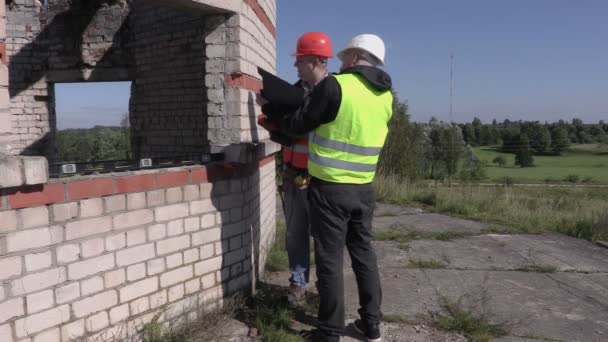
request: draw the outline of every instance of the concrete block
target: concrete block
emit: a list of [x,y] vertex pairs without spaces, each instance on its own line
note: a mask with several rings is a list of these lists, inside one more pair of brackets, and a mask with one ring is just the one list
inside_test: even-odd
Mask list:
[[[11,326],[10,324],[8,324],[0,326],[0,341],[12,342],[16,341],[13,338]],[[3,2],[0,6],[4,6]]]
[[105,239],[100,237],[100,238],[91,239],[83,242],[81,245],[81,255],[83,258],[87,258],[98,255],[102,254],[105,250]]
[[162,189],[160,190],[156,190],[147,192],[146,196],[147,198],[147,205],[148,207],[152,207],[161,205],[165,204],[165,191],[166,190]]
[[129,304],[125,304],[120,306],[113,308],[109,311],[110,323],[111,324],[113,325],[122,321],[126,320],[129,316]]
[[61,333],[59,328],[56,328],[49,330],[37,335],[33,338],[33,342],[61,342]]
[[57,288],[55,291],[56,300],[58,304],[63,304],[73,300],[80,297],[80,285],[78,282],[74,282],[67,285]]
[[182,190],[179,186],[174,188],[170,188],[166,190],[166,199],[167,203],[174,203],[181,202],[183,199],[183,195]]
[[91,296],[75,302],[72,305],[72,309],[75,316],[79,318],[84,317],[96,312],[110,308],[118,304],[118,296],[115,290],[110,290],[97,295]]
[[217,211],[217,209],[211,199],[204,199],[202,200],[192,201],[189,203],[190,209],[190,215],[194,215],[216,211]]
[[19,297],[21,298],[16,298],[0,303],[0,324],[5,322],[14,317],[18,317],[24,315],[25,313],[24,311],[23,298]]
[[123,268],[124,269],[120,269],[108,272],[104,274],[104,282],[105,288],[111,288],[122,284],[126,282],[125,269]]
[[205,230],[192,234],[192,242],[193,246],[199,246],[207,244],[213,242],[217,241],[222,238],[222,232],[220,228],[213,228]]
[[[24,184],[23,165],[22,160],[18,158],[12,157],[0,159],[0,188],[9,187],[15,187]],[[2,128],[3,124],[0,121],[0,132],[2,132]],[[10,124],[10,121],[7,122]],[[0,88],[0,92],[2,91]]]
[[213,258],[199,262],[194,265],[195,269],[195,275],[198,276],[204,275],[213,272],[220,270],[222,266],[223,260],[224,259],[220,256]]
[[80,201],[80,216],[84,218],[100,216],[103,212],[103,202],[101,198],[92,198],[90,199],[85,199]]
[[22,264],[21,257],[16,256],[14,257],[5,257],[0,260],[0,282],[11,277],[18,276],[22,273]]
[[142,209],[146,207],[146,194],[142,192],[142,193],[127,194],[127,209],[129,210]]
[[143,228],[139,229],[133,230],[127,232],[127,246],[132,246],[141,244],[146,242],[146,230]]
[[214,287],[216,283],[216,278],[215,273],[211,273],[206,275],[201,278],[201,281],[203,289],[208,289]]
[[15,321],[15,326],[16,336],[20,339],[52,327],[57,326],[68,321],[70,318],[70,312],[68,304],[26,317]]
[[96,293],[102,291],[104,288],[104,279],[100,276],[96,276],[82,281],[81,284],[81,288],[82,296],[86,296],[90,294]]
[[208,228],[212,227],[216,225],[215,219],[216,215],[214,214],[206,214],[201,217],[201,228]]
[[150,295],[149,300],[151,310],[159,307],[167,303],[168,297],[167,292],[168,291],[164,290],[163,291]]
[[63,264],[68,263],[72,261],[78,260],[80,256],[80,246],[77,244],[67,244],[69,245],[64,245],[57,247],[56,252],[57,260],[58,264]]
[[70,280],[76,280],[84,278],[94,274],[112,269],[115,265],[114,258],[114,254],[108,254],[97,257],[89,259],[84,261],[78,262],[68,265],[68,274]]
[[103,311],[90,317],[86,319],[85,324],[87,332],[95,332],[100,330],[108,326],[109,326],[109,320],[107,312]]
[[158,291],[158,277],[151,277],[131,284],[124,287],[120,289],[120,302],[123,303],[131,301],[133,299]]
[[3,233],[16,230],[18,226],[17,215],[17,211],[13,210],[9,210],[7,211],[0,211],[0,222],[2,222],[2,225],[0,225],[0,233]]
[[146,265],[145,263],[141,263],[139,264],[138,264],[127,267],[127,280],[129,281],[133,281],[141,279],[145,277],[146,275]]
[[190,184],[192,185],[188,185],[184,186],[184,201],[189,201],[194,200],[199,198],[199,186],[194,184]]
[[47,206],[42,206],[38,207],[30,208],[19,210],[19,215],[20,215],[23,228],[29,228],[37,226],[48,225],[49,223],[49,214]]
[[164,272],[165,268],[165,258],[156,258],[158,259],[151,260],[147,262],[147,271],[149,276],[157,274]]
[[52,254],[50,250],[46,252],[30,254],[25,255],[25,259],[26,271],[30,272],[46,268],[51,266],[52,262]]
[[66,223],[66,240],[71,240],[89,236],[104,233],[112,230],[112,217],[106,216],[108,217],[102,217]]
[[164,224],[158,224],[148,227],[148,237],[149,241],[155,241],[163,238],[167,235],[166,230],[166,225]]
[[184,228],[186,232],[190,232],[199,230],[200,228],[200,221],[199,217],[191,217],[184,220]]
[[121,229],[140,226],[145,225],[152,222],[154,218],[152,210],[147,209],[141,210],[115,215],[113,219],[114,223],[114,229]]
[[69,342],[77,339],[85,334],[84,319],[81,319],[62,326],[61,328],[62,338],[62,342]]
[[154,247],[154,243],[144,245],[135,247],[120,251],[116,253],[117,265],[120,267],[130,265],[154,258],[155,254]]
[[78,216],[78,202],[70,202],[72,203],[55,204],[50,207],[52,208],[53,220],[55,222],[60,222],[72,219]]
[[25,182],[28,185],[43,184],[48,182],[48,162],[46,158],[42,157],[21,157],[23,161],[23,165]]
[[184,263],[186,264],[199,260],[199,250],[198,248],[194,248],[183,252],[184,256]]
[[183,203],[177,204],[155,208],[155,216],[157,221],[167,221],[172,220],[189,216],[189,208],[187,203]]
[[168,292],[169,302],[174,302],[184,297],[184,293],[185,293],[183,284],[179,284],[169,289]]
[[105,208],[105,212],[110,213],[125,210],[126,208],[126,196],[124,195],[114,195],[116,196],[112,196],[106,197],[104,198]]
[[54,299],[53,290],[48,290],[29,295],[26,297],[27,315],[32,314],[43,310],[52,307],[54,303]]
[[185,292],[186,294],[190,294],[195,293],[199,291],[201,286],[201,281],[199,278],[195,278],[185,283]]
[[186,249],[190,247],[190,236],[182,236],[170,239],[158,241],[157,244],[157,254],[160,255],[171,253],[179,250]]
[[180,219],[178,220],[171,221],[167,223],[167,230],[168,236],[174,236],[182,234],[184,231],[184,220]]
[[105,238],[105,247],[107,251],[112,251],[124,248],[126,245],[126,233],[122,233],[116,234]]
[[210,258],[215,254],[215,248],[213,243],[209,244],[207,244],[203,246],[201,246],[199,251],[200,259],[203,260]]
[[21,278],[13,280],[11,283],[11,290],[13,295],[17,296],[34,292],[62,283],[66,280],[66,275],[65,268],[61,267],[36,273],[30,274]]

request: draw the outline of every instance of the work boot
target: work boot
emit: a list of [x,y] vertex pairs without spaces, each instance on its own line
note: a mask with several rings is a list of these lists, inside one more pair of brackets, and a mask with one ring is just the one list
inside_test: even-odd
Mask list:
[[297,304],[302,302],[305,301],[306,297],[306,288],[295,286],[297,285],[291,284],[288,291],[287,298],[289,303],[293,304]]
[[360,319],[356,319],[354,323],[355,330],[359,333],[365,336],[368,342],[381,342],[381,336],[379,326],[379,324],[369,324]]
[[303,331],[300,333],[306,342],[340,342],[340,337],[338,336],[329,336],[325,334],[320,330],[318,329],[313,329],[315,330],[307,331]]

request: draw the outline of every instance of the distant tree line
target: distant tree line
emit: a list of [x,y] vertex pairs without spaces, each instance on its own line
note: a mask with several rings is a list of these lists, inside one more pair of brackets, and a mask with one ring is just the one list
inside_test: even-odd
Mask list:
[[[598,124],[584,124],[579,118],[568,122],[561,120],[556,123],[527,122],[506,120],[501,123],[494,120],[489,124],[483,124],[479,118],[475,118],[471,123],[458,124],[442,122],[433,117],[428,123],[415,123],[410,121],[407,103],[400,102],[395,94],[395,101],[393,107],[393,117],[389,124],[389,133],[379,161],[378,171],[385,174],[398,175],[411,180],[456,178],[467,181],[481,180],[486,177],[481,163],[471,147],[478,146],[496,146],[499,151],[515,154],[515,164],[524,167],[533,166],[535,154],[560,155],[573,143],[595,143],[608,144],[608,124],[601,120]],[[506,159],[501,156],[492,161],[502,167],[506,164]]]
[[57,162],[74,162],[78,163],[83,162],[115,160],[126,160],[131,159],[130,134],[130,130],[126,114],[121,123],[120,127],[98,126],[88,129],[80,128],[59,130],[56,134]]
[[581,119],[573,119],[570,123],[560,119],[557,123],[545,123],[525,121],[513,121],[505,120],[501,123],[497,123],[495,119],[491,124],[483,124],[479,118],[475,118],[472,122],[458,125],[463,129],[463,137],[466,143],[472,146],[499,145],[502,152],[515,153],[521,149],[522,145],[528,144],[534,154],[554,154],[559,155],[572,144],[589,144],[593,143],[608,144],[608,125],[603,120],[596,124],[584,124]]

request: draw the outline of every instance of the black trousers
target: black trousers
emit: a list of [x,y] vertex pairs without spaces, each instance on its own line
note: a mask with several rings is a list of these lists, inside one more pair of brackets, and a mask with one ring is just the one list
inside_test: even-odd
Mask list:
[[318,317],[321,331],[328,335],[340,335],[344,328],[344,280],[343,276],[344,246],[346,246],[351,258],[358,288],[361,318],[373,324],[380,322],[381,316],[380,310],[382,295],[376,255],[371,243],[372,220],[375,201],[372,185],[341,184],[324,182],[313,178],[309,190],[309,197],[311,213],[311,232],[314,239],[318,291],[320,298]]

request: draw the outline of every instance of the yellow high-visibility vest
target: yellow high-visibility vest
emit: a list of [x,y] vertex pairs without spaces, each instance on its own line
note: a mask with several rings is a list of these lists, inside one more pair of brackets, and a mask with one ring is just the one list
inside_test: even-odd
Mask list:
[[392,115],[393,96],[390,90],[380,91],[371,87],[363,77],[357,74],[334,75],[341,87],[342,99],[336,119],[330,123],[321,125],[309,135],[309,153],[308,168],[311,176],[329,182],[351,184],[364,184],[371,183],[374,179],[379,156],[388,132],[388,123]]

